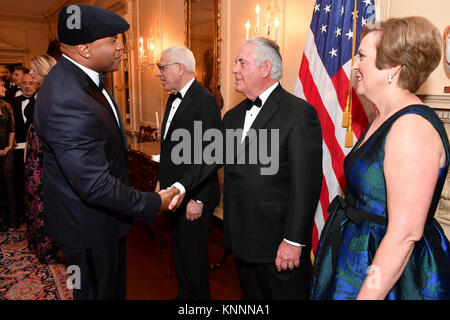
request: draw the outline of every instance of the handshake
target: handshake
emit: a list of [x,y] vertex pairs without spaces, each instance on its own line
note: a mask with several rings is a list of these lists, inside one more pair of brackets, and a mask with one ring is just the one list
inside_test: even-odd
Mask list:
[[160,188],[157,188],[156,192],[160,195],[161,199],[161,206],[160,211],[173,211],[178,208],[179,208],[184,198],[184,194],[182,195],[181,196],[180,191],[177,187],[173,187],[169,189],[157,190]]

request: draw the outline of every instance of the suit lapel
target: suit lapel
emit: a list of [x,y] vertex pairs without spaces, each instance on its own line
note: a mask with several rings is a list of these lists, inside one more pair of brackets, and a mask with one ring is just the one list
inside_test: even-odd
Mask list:
[[89,76],[81,69],[70,61],[62,57],[61,62],[65,68],[68,68],[77,77],[80,82],[82,88],[108,111],[111,117],[112,117],[117,129],[121,135],[121,137],[126,149],[126,136],[124,136],[124,132],[123,125],[120,120],[120,115],[115,104],[114,100],[108,91],[108,93],[116,109],[117,115],[121,124],[119,125],[113,111],[112,112],[111,106],[102,92]]
[[[172,119],[170,126],[167,132],[166,138],[170,137],[171,133],[176,127],[176,123],[181,119],[184,112],[188,109],[193,97],[196,93],[199,85],[195,79],[189,88],[182,100],[175,114]],[[162,127],[163,131],[162,130],[162,135],[164,134],[168,119],[170,111],[171,105],[167,105],[165,113]],[[166,139],[163,139],[162,144],[164,144]]]
[[[279,109],[280,96],[282,91],[281,85],[279,84],[270,95],[262,107],[256,118],[252,124],[250,128],[256,130],[256,135],[253,135],[248,138],[243,140],[245,144],[244,148],[240,149],[241,152],[237,153],[236,158],[242,152],[247,149],[248,149],[250,142],[258,136],[258,130],[262,129],[272,117]],[[242,124],[239,128],[243,128],[244,123],[245,119],[245,110],[246,112],[245,106],[246,105],[242,106],[243,110],[243,115]]]
[[170,111],[171,105],[173,102],[169,97],[166,103],[166,107],[165,111],[161,128],[161,146],[165,141],[164,135],[168,119]]
[[[105,89],[108,95],[110,96],[111,100],[113,103],[117,116],[117,118],[119,122],[119,129],[121,132],[122,136],[125,146],[126,149],[127,145],[127,139],[125,130],[121,115],[115,100],[107,88],[105,86]],[[116,121],[116,118],[114,114],[113,115],[113,116]],[[109,103],[108,104],[109,106]]]

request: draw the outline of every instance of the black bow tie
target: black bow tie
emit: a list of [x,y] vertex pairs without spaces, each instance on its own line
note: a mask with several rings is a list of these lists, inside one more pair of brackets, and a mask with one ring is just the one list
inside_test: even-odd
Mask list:
[[249,110],[254,106],[256,106],[260,108],[262,106],[262,102],[260,98],[258,96],[254,101],[250,99],[247,98],[247,102],[246,109]]
[[170,94],[169,98],[173,101],[177,98],[179,98],[181,101],[183,98],[180,92],[176,92],[175,94],[171,93],[173,94]]
[[22,98],[21,97],[22,101],[29,100],[33,97],[27,97],[23,95],[21,96]]
[[105,87],[105,76],[103,74],[99,74],[99,82],[98,86],[100,90],[103,90]]

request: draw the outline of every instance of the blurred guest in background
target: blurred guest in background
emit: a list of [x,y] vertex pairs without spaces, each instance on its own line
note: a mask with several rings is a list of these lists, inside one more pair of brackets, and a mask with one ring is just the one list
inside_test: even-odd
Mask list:
[[21,84],[23,80],[23,76],[28,73],[29,73],[29,69],[25,67],[24,67],[19,66],[15,67],[13,72],[11,76],[11,80],[9,88],[7,88],[6,92],[5,99],[8,103],[12,104],[15,97],[21,96],[23,93],[21,88]]
[[[44,232],[43,209],[44,211],[42,180],[43,182],[43,146],[34,128],[33,124],[31,124],[28,132],[25,153],[25,189],[24,193],[25,197],[25,212],[27,227],[26,234],[30,251],[35,254],[41,263],[47,264],[60,262],[61,260],[58,255],[59,251],[59,245],[50,237]],[[45,78],[52,68],[57,63],[55,59],[47,55],[43,55],[32,58],[31,62],[31,67],[30,74],[34,82],[41,86]]]
[[35,101],[35,95],[37,87],[30,74],[25,74],[22,79],[22,83],[21,85],[23,93],[21,96],[14,98],[12,105],[15,124],[15,141],[16,141],[14,153],[15,186],[16,208],[15,217],[12,217],[12,228],[18,228],[25,219],[24,207],[24,151],[28,130],[32,122],[33,116],[33,112]]
[[3,100],[6,90],[4,86],[4,82],[0,77],[0,231],[6,231],[11,224],[11,220],[15,215],[14,176],[14,156],[13,147],[15,134],[13,114],[11,106]]

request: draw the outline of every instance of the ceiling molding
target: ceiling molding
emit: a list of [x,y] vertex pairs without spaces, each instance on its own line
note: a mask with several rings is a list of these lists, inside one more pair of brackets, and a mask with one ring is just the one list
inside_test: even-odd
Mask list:
[[67,4],[74,1],[68,0],[57,0],[47,11],[43,12],[43,15],[47,18],[49,18],[56,14]]
[[24,22],[37,23],[47,24],[48,22],[44,15],[34,15],[25,13],[4,11],[0,10],[0,20],[3,21],[13,20],[14,21],[20,20]]
[[0,34],[0,51],[7,52],[18,52],[22,53],[27,51],[27,48],[24,47],[20,44],[14,42],[10,40],[6,39],[2,36]]

